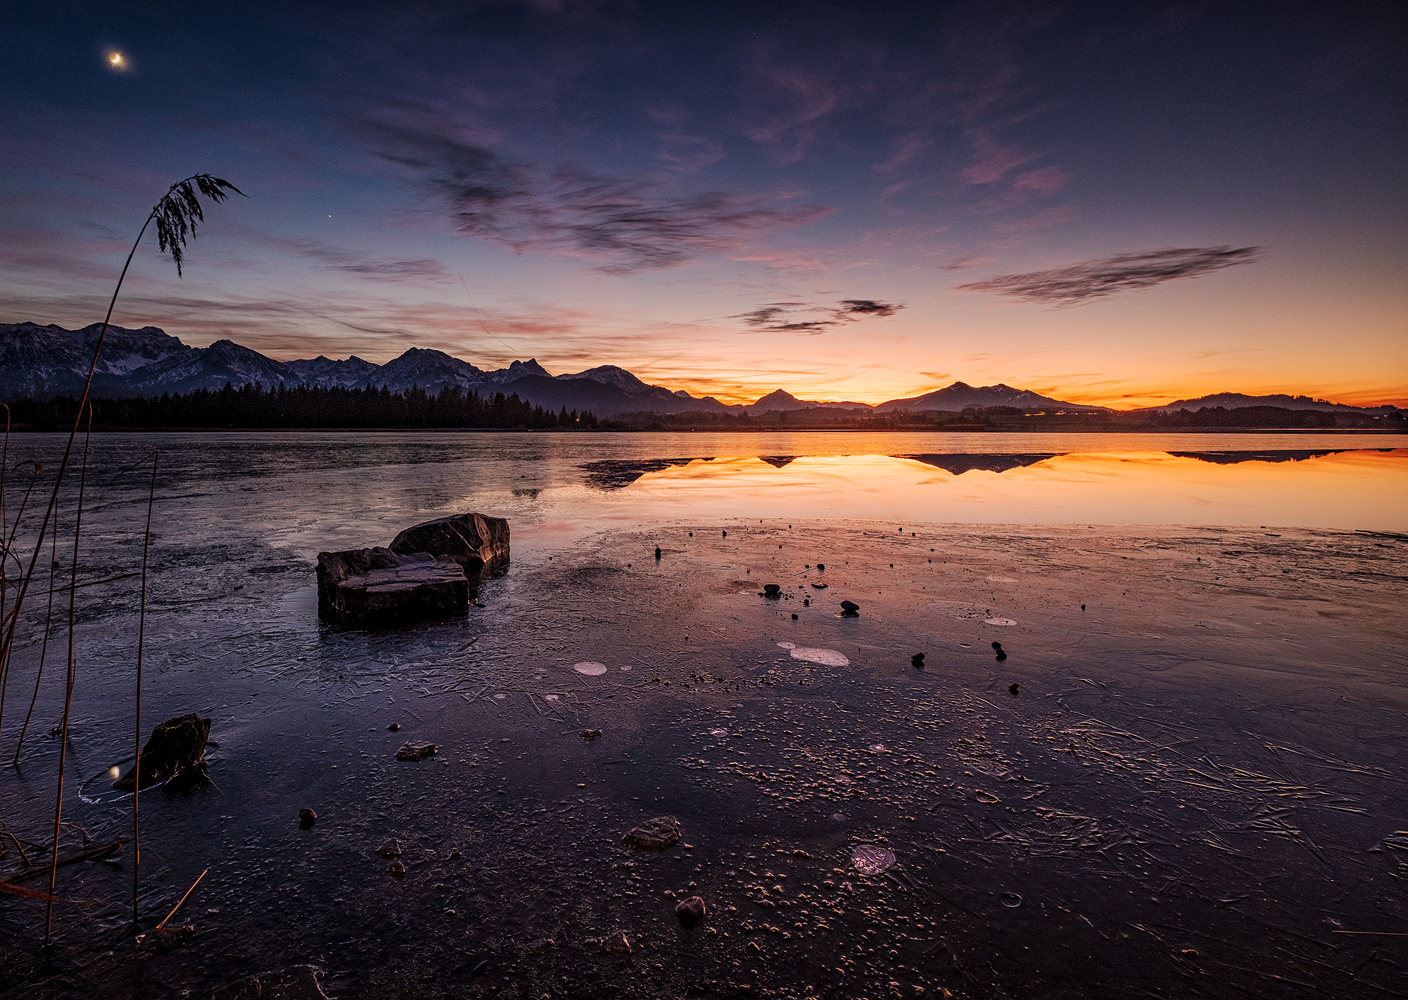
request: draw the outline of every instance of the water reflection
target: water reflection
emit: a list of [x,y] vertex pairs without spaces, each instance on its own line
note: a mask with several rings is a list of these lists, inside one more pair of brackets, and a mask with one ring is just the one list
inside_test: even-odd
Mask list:
[[[919,462],[958,475],[974,471],[1001,473],[1073,454],[1046,452],[1029,454],[999,453],[900,454],[887,457]],[[585,480],[590,487],[606,490],[620,489],[630,485],[646,474],[698,462],[714,462],[713,456],[705,458],[604,460],[580,465],[588,474]],[[1342,449],[1227,451],[1174,451],[1162,453],[1177,458],[1187,458],[1218,465],[1234,465],[1249,462],[1287,463],[1340,454],[1374,451],[1391,454],[1394,448],[1378,449]],[[760,456],[756,459],[779,470],[797,460],[798,456]]]
[[1400,531],[1408,526],[1401,499],[1408,486],[1408,449],[1255,449],[1251,450],[876,454],[601,460],[581,465],[589,491],[626,492],[634,510],[663,516],[820,517],[892,518],[905,521],[1047,523],[1284,525]]

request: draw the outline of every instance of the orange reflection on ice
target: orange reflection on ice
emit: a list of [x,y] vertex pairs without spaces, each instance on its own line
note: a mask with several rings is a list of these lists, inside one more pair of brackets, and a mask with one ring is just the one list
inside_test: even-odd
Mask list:
[[723,516],[773,518],[851,517],[935,522],[1268,525],[1400,531],[1408,528],[1408,448],[1391,451],[1352,451],[1295,458],[1241,456],[1235,453],[1089,452],[1055,455],[986,455],[739,457],[698,460],[643,474],[627,487],[635,506],[644,503],[661,516]]

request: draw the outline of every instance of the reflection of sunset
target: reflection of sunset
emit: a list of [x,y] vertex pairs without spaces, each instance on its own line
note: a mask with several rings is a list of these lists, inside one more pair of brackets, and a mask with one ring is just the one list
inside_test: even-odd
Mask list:
[[957,458],[1030,458],[1030,463],[998,472],[975,467],[958,473],[916,459],[874,455],[800,457],[787,461],[772,457],[718,457],[645,473],[628,487],[637,502],[648,497],[671,509],[678,505],[697,506],[739,516],[889,518],[912,521],[1272,525],[1384,530],[1408,529],[1408,516],[1401,498],[1408,492],[1408,448],[1389,452],[1351,451],[1287,461],[1250,460],[1227,464],[1160,452],[1082,453],[1054,456],[953,456]]

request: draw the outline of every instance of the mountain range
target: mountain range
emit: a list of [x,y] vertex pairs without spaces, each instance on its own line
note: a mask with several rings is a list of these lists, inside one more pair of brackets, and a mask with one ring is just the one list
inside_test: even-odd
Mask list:
[[[515,361],[504,369],[486,370],[437,350],[413,348],[381,366],[353,356],[341,361],[325,357],[281,362],[225,339],[204,348],[194,348],[154,326],[131,329],[109,326],[93,381],[93,393],[105,397],[151,396],[250,384],[355,388],[369,386],[400,392],[416,387],[434,394],[451,387],[482,393],[504,392],[552,410],[590,411],[603,419],[629,413],[704,413],[759,414],[830,407],[878,414],[929,411],[959,412],[969,407],[1015,407],[1031,411],[1100,412],[1107,408],[1067,402],[1005,385],[976,387],[960,382],[921,395],[877,404],[801,400],[779,389],[748,405],[734,405],[647,383],[623,368],[609,364],[554,377],[534,359]],[[79,330],[24,322],[0,325],[0,399],[80,394],[101,326],[97,323]],[[1170,411],[1184,408],[1265,406],[1359,412],[1390,412],[1394,407],[1363,409],[1297,396],[1253,396],[1227,392],[1148,409]]]

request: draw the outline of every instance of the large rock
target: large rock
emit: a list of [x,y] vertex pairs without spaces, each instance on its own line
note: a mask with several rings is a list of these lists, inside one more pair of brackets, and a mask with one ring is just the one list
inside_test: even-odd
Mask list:
[[171,719],[156,726],[140,753],[139,764],[112,783],[115,790],[132,791],[135,783],[134,772],[140,776],[140,788],[144,789],[153,784],[165,781],[176,782],[187,777],[199,778],[204,768],[204,754],[210,727],[210,719],[192,713]]
[[406,529],[396,536],[389,546],[393,552],[405,554],[424,552],[453,559],[463,567],[466,577],[472,581],[504,572],[509,562],[510,540],[508,520],[477,513],[469,513],[432,520]]
[[400,554],[387,548],[377,547],[347,551],[319,553],[317,569],[320,617],[343,624],[393,625],[416,620],[451,617],[467,610],[472,588],[459,563],[452,559],[423,552]]

